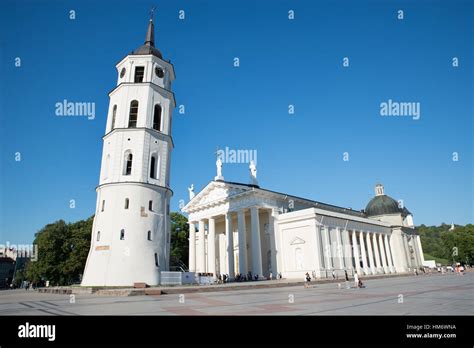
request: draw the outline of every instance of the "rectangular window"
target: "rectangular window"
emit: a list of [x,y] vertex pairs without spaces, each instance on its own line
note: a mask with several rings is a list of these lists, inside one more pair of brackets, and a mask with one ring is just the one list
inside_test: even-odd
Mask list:
[[139,83],[143,82],[144,72],[144,67],[142,66],[137,66],[135,69],[135,76],[134,81],[135,83]]
[[125,232],[123,228],[120,233],[120,240],[124,240],[125,238],[124,239],[125,235]]
[[155,262],[155,266],[158,267],[159,267],[158,258],[158,257],[157,253],[154,254]]
[[102,203],[101,211],[104,212],[105,208],[105,200],[103,200]]
[[149,211],[153,211],[153,202],[151,199],[149,202]]

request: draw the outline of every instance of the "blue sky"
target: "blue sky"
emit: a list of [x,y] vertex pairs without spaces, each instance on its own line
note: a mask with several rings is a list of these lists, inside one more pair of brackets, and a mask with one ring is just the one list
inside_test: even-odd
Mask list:
[[[144,41],[150,6],[158,5],[155,28],[155,44],[174,65],[177,77],[173,87],[178,104],[185,104],[186,114],[174,113],[171,185],[174,192],[172,210],[178,210],[179,199],[187,199],[187,186],[193,182],[198,192],[215,176],[215,147],[258,150],[258,178],[261,187],[361,210],[373,195],[373,187],[378,180],[384,184],[386,193],[403,201],[413,213],[416,224],[473,223],[473,1],[184,1],[2,1],[0,14],[1,110],[0,143],[0,242],[30,243],[41,226],[59,219],[74,221],[92,216],[94,211],[109,91],[115,87],[117,75],[115,64]],[[389,100],[421,103],[421,119],[380,116],[380,103]],[[96,103],[96,118],[55,116],[55,103],[64,100]],[[248,164],[224,164],[223,171],[226,180],[248,183]],[[342,67],[342,57],[350,57],[350,67]],[[459,67],[452,68],[452,57],[459,57]],[[288,115],[288,104],[295,105],[295,115]],[[69,10],[76,10],[76,20],[69,20]],[[295,20],[288,20],[288,10],[295,10]],[[233,67],[234,56],[240,58],[240,68]],[[397,20],[398,9],[404,10],[404,20]],[[178,10],[185,10],[185,20],[178,19]],[[15,57],[21,57],[21,67],[15,67]],[[459,153],[459,162],[452,161],[453,152]],[[15,161],[15,152],[21,152],[21,162]],[[69,207],[70,198],[76,201],[75,210]],[[349,161],[343,161],[343,152],[349,152]]]

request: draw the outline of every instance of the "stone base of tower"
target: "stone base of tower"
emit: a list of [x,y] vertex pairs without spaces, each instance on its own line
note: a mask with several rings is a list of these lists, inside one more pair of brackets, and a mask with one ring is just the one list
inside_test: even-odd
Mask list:
[[135,283],[145,283],[149,285],[158,285],[160,281],[160,272],[169,270],[169,257],[170,237],[169,202],[172,192],[167,188],[159,186],[140,183],[113,183],[99,186],[97,190],[98,204],[98,211],[95,216],[92,231],[91,246],[83,275],[82,286],[131,286]]
[[153,253],[144,253],[140,255],[138,259],[133,260],[133,262],[124,261],[119,263],[111,264],[112,258],[109,251],[100,251],[91,254],[88,262],[94,267],[86,267],[82,281],[81,286],[133,286],[134,283],[145,283],[148,285],[160,285],[160,271],[155,267],[149,267],[143,266],[149,263],[149,259],[153,259]]

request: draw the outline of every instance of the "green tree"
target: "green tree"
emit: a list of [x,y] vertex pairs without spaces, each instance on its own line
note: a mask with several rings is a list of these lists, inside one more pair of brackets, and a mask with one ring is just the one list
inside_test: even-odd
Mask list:
[[27,264],[25,271],[27,280],[37,282],[41,280],[49,280],[52,285],[67,285],[79,281],[84,268],[90,246],[90,238],[91,234],[93,217],[91,218],[74,223],[67,224],[62,220],[47,225],[38,232],[35,236],[34,244],[38,246],[38,256],[37,261],[32,261]]
[[468,263],[472,263],[474,260],[474,225],[470,224],[463,226],[456,225],[453,231],[449,230],[451,226],[443,223],[439,226],[428,226],[422,225],[416,228],[420,236],[424,253],[428,254],[436,258],[443,259],[447,259],[449,263],[453,262]]
[[171,240],[170,263],[171,268],[179,267],[183,262],[186,266],[188,264],[188,260],[189,244],[188,240],[189,234],[189,227],[187,218],[183,215],[177,212],[173,212],[170,214],[171,224]]

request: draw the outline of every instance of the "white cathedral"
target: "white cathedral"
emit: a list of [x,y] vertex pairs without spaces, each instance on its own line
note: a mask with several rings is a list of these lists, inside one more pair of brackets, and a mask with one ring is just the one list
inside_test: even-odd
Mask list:
[[[252,273],[262,279],[280,274],[285,278],[303,279],[306,271],[318,278],[326,277],[328,272],[368,274],[384,274],[403,273],[422,266],[423,254],[420,239],[414,228],[412,214],[384,193],[384,188],[379,183],[375,188],[375,196],[362,211],[353,210],[265,189],[258,186],[256,164],[250,162],[250,183],[227,182],[222,175],[222,160],[217,161],[217,176],[197,194],[190,187],[190,200],[182,210],[189,218],[189,271],[198,273],[227,274],[231,280],[238,274]],[[109,93],[110,101],[105,134],[103,138],[103,152],[90,249],[82,281],[82,286],[130,286],[135,283],[160,284],[160,272],[169,270],[170,250],[170,157],[173,146],[171,134],[172,111],[176,105],[170,86],[175,77],[173,66],[154,45],[154,24],[150,18],[145,43],[121,60],[116,66],[118,74],[117,86]]]
[[217,177],[196,195],[190,187],[190,200],[181,211],[188,213],[190,230],[189,237],[189,270],[200,273],[225,274],[232,279],[237,273],[247,275],[249,271],[260,278],[275,278],[277,274],[288,279],[294,278],[303,280],[306,272],[318,278],[330,277],[333,271],[340,277],[346,271],[350,274],[369,275],[403,273],[421,267],[424,261],[421,243],[414,227],[412,214],[392,198],[386,195],[381,184],[375,185],[375,197],[369,202],[364,210],[358,211],[260,188],[257,181],[255,162],[250,164],[250,179],[248,184],[225,181],[222,175],[222,161],[217,159]]

